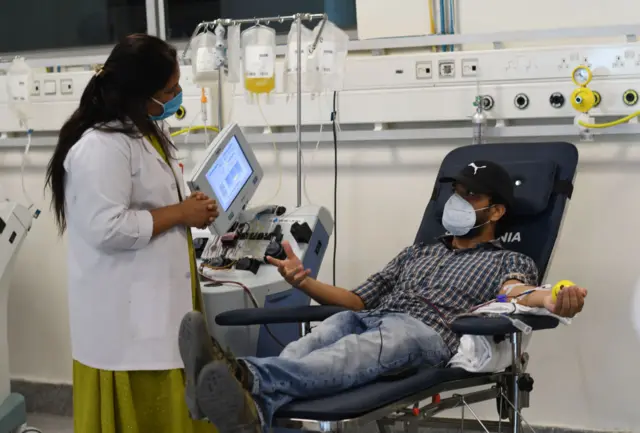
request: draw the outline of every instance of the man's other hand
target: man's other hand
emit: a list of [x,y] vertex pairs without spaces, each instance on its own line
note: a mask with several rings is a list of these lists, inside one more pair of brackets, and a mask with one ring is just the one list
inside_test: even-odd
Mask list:
[[564,287],[557,295],[556,303],[553,302],[553,298],[551,292],[546,296],[544,302],[544,306],[551,312],[559,316],[571,318],[583,310],[584,302],[587,295],[587,290],[576,286]]
[[294,287],[299,287],[306,279],[310,273],[309,269],[305,270],[301,261],[294,253],[289,242],[287,241],[283,241],[282,246],[287,257],[283,260],[279,260],[272,257],[267,257],[267,261],[271,264],[277,267],[279,272],[286,281]]

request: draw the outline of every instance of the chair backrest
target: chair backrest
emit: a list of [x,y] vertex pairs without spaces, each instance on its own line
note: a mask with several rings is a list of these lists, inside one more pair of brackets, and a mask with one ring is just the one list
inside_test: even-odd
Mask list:
[[[509,173],[514,183],[515,205],[508,214],[506,232],[501,238],[506,248],[526,254],[535,261],[539,269],[540,279],[544,278],[562,222],[567,202],[571,195],[578,162],[578,150],[573,144],[565,142],[553,143],[501,143],[467,146],[454,149],[444,158],[437,177],[455,175],[464,167],[475,160],[488,160],[502,165]],[[444,204],[450,195],[450,186],[436,181],[431,198],[425,211],[415,242],[420,243],[430,243],[446,232],[440,223]]]

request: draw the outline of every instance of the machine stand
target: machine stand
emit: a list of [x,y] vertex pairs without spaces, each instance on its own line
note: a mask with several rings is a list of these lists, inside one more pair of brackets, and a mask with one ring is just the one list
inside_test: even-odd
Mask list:
[[522,433],[522,422],[520,412],[522,408],[520,394],[519,382],[520,376],[524,373],[522,360],[523,356],[521,343],[522,341],[522,334],[518,332],[510,334],[510,336],[512,351],[512,375],[511,379],[512,383],[512,393],[511,395],[513,408],[512,431],[514,433]]
[[24,398],[21,394],[11,393],[0,406],[0,433],[12,433],[18,431],[22,426],[26,424],[26,406]]

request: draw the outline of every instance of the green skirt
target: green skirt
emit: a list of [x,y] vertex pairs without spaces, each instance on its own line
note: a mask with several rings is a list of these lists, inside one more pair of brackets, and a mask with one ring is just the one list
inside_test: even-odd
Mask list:
[[184,399],[185,385],[183,370],[178,369],[163,371],[110,371],[95,369],[84,365],[74,360],[73,365],[73,397],[74,431],[84,433],[217,433],[216,428],[208,422],[191,420]]

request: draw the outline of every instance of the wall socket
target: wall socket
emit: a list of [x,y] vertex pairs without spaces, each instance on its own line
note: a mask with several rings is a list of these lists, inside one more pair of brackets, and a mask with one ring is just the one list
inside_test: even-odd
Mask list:
[[478,59],[462,59],[462,77],[473,77],[478,75],[479,64]]
[[424,61],[422,62],[417,62],[416,65],[416,79],[431,79],[433,74],[432,69],[432,62],[430,61]]
[[32,83],[31,97],[32,96],[40,96],[40,81],[36,80],[35,79]]
[[71,79],[62,79],[60,82],[60,93],[64,95],[72,95],[73,93],[73,80]]
[[454,78],[455,76],[455,61],[451,60],[441,60],[439,63],[439,77],[442,78]]

